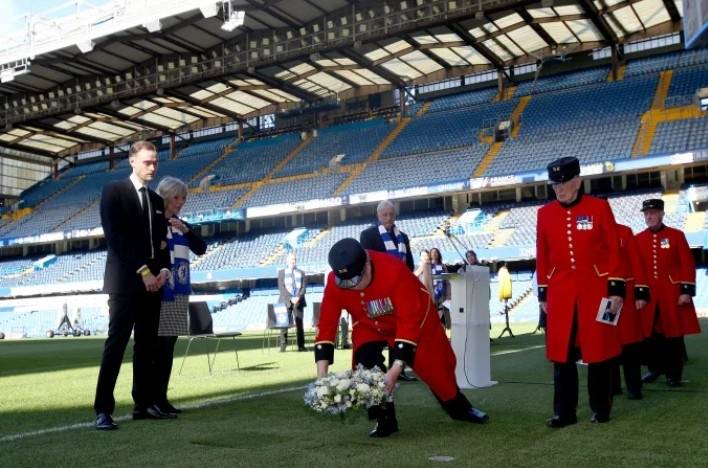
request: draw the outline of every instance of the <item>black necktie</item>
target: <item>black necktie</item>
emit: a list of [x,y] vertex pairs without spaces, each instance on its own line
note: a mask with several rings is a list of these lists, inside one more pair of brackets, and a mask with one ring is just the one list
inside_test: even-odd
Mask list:
[[148,240],[148,251],[150,254],[150,258],[154,258],[154,251],[152,239],[152,227],[151,225],[149,204],[147,196],[147,191],[145,187],[141,187],[139,191],[141,195],[142,207],[142,215],[144,224],[149,235]]
[[144,217],[145,225],[147,226],[149,222],[149,214],[148,209],[149,209],[147,197],[146,188],[142,186],[139,190],[141,197],[142,213],[143,219]]

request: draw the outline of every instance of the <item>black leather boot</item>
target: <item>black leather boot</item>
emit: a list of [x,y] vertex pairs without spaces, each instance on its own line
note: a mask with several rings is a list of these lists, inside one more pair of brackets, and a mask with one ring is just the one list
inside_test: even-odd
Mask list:
[[443,407],[452,419],[477,423],[481,424],[486,422],[490,419],[484,411],[474,408],[464,394],[458,391],[458,393],[454,399],[446,401],[440,401]]
[[[376,413],[377,424],[373,430],[369,432],[369,437],[387,437],[396,432],[398,432],[398,425],[395,413],[395,407],[393,402],[387,402],[384,407],[377,407],[378,411],[375,410],[373,413]],[[369,415],[372,415],[372,411],[369,411]]]

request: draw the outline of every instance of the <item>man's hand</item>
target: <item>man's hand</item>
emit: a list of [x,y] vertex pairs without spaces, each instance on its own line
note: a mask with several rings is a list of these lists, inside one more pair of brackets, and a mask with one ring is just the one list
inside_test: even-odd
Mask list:
[[611,304],[610,307],[610,311],[611,313],[616,314],[619,310],[623,304],[623,298],[619,296],[610,296],[609,299]]
[[297,305],[299,303],[300,297],[298,296],[296,296],[291,298],[291,302],[293,305]]
[[543,301],[544,302],[539,302],[539,304],[543,313],[547,313],[547,302]]
[[160,286],[158,283],[158,279],[151,273],[142,276],[142,280],[146,289],[146,291],[150,292],[154,292],[159,290]]
[[635,306],[637,310],[639,310],[643,308],[648,305],[647,301],[639,299],[635,301]]
[[691,296],[688,294],[681,294],[678,299],[678,304],[679,306],[683,305],[687,305],[691,303]]
[[179,231],[180,233],[185,234],[189,231],[188,227],[179,219],[175,218],[171,218],[169,219],[168,220],[169,224],[175,229]]
[[320,360],[316,362],[317,368],[317,378],[321,378],[326,376],[328,372],[329,362],[326,360]]
[[394,364],[387,372],[384,379],[385,386],[385,390],[388,395],[392,395],[396,385],[398,379],[403,369],[403,366]]

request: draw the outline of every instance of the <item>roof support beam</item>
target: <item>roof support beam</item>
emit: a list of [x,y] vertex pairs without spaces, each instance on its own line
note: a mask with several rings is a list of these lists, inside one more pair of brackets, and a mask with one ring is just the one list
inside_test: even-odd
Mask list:
[[504,69],[504,63],[499,57],[483,45],[478,43],[476,39],[464,28],[458,23],[451,23],[448,27],[469,45],[472,47],[481,55],[499,70]]
[[35,148],[30,146],[24,146],[20,144],[16,143],[11,143],[3,142],[0,146],[0,152],[4,148],[30,152],[34,154],[52,159],[55,159],[59,156],[58,153],[53,153],[49,151],[44,150]]
[[310,93],[294,85],[292,85],[282,80],[263,74],[252,68],[248,68],[250,69],[244,73],[267,84],[272,87],[281,89],[286,92],[308,102],[314,102],[322,99],[318,96]]
[[618,44],[619,40],[614,31],[610,26],[592,1],[588,0],[577,0],[578,4],[589,17],[589,18],[593,24],[600,33],[607,44],[608,45],[614,47]]
[[681,17],[675,4],[672,0],[663,0],[664,5],[671,18],[672,21],[675,22],[681,21]]
[[159,125],[153,122],[148,122],[141,120],[135,121],[133,122],[130,116],[114,111],[111,109],[101,106],[96,106],[95,108],[98,112],[109,115],[118,119],[126,121],[135,123],[137,125],[144,127],[151,130],[158,131],[169,134],[170,133],[174,133],[175,129]]
[[102,144],[107,145],[112,145],[113,141],[78,132],[71,130],[67,130],[61,129],[57,127],[51,126],[39,121],[35,121],[27,125],[45,130],[44,131],[61,135],[62,134],[90,142]]
[[[24,156],[14,154],[2,153],[3,148],[4,147],[0,146],[0,151],[2,157],[13,160],[25,162],[42,166],[50,167],[52,166],[52,162],[56,157],[39,154],[35,155],[44,158],[48,158],[49,160],[41,159],[43,160],[37,160]],[[30,151],[22,150],[29,153]]]
[[370,69],[378,75],[388,81],[394,86],[398,88],[405,88],[407,85],[400,77],[387,69],[379,65],[375,65],[372,61],[353,49],[341,49],[339,52],[362,66],[362,68],[366,68]]
[[242,116],[225,108],[200,101],[199,99],[194,98],[189,95],[176,90],[170,90],[169,94],[184,101],[188,102],[194,105],[202,107],[205,109],[222,114],[235,120],[240,120],[244,118]]
[[316,62],[310,59],[306,59],[302,61],[314,67],[318,72],[322,72],[326,73],[336,79],[345,83],[351,87],[357,89],[361,86],[355,83],[348,79],[335,73],[333,73],[333,69],[328,69],[320,65]]
[[540,37],[544,40],[549,47],[557,47],[558,44],[555,41],[545,30],[544,28],[534,22],[532,17],[525,8],[517,7],[515,10],[529,25],[534,31]]

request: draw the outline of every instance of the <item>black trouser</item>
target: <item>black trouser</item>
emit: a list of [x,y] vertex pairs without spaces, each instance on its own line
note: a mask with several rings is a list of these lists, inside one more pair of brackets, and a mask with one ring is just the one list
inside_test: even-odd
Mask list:
[[109,308],[109,321],[108,336],[105,342],[96,390],[94,408],[97,413],[112,413],[116,407],[113,392],[123,359],[124,353],[132,332],[134,332],[133,365],[133,381],[132,394],[136,408],[143,408],[156,403],[157,378],[156,367],[156,360],[158,353],[158,341],[157,336],[161,294],[144,292],[135,294],[110,294],[108,302]]
[[[354,360],[355,366],[360,364],[367,369],[371,369],[376,366],[384,372],[388,371],[385,363],[385,359],[383,353],[384,348],[388,347],[388,344],[385,340],[380,342],[372,342],[361,345],[354,352]],[[368,409],[368,415],[369,419],[377,419],[382,415],[383,407],[372,407]]]
[[[574,359],[564,363],[554,363],[554,414],[565,420],[575,419],[578,402],[578,394],[579,388],[577,367]],[[597,363],[588,364],[588,377],[587,384],[591,411],[602,418],[609,417],[612,404],[612,390],[611,379],[613,364],[613,359]]]
[[158,382],[157,386],[156,401],[160,405],[168,402],[167,395],[173,364],[174,350],[178,336],[159,336],[159,350],[157,360],[157,378]]
[[[579,351],[575,346],[575,339],[577,331],[577,311],[574,311],[573,325],[570,336],[568,358],[565,363],[554,363],[554,395],[553,402],[554,414],[564,420],[575,420],[578,402],[579,383],[576,362],[580,357]],[[612,402],[612,371],[614,359],[588,364],[588,376],[587,383],[591,410],[601,418],[609,418]]]
[[648,367],[650,372],[660,374],[665,373],[668,380],[680,382],[682,377],[685,355],[685,346],[683,337],[668,338],[656,333],[647,341],[647,347]]
[[[302,317],[304,313],[303,309],[297,309],[291,306],[288,311],[296,317],[294,319],[296,327],[296,338],[298,349],[303,349],[305,346],[303,319]],[[285,328],[281,330],[280,346],[284,349],[287,343],[288,335],[288,329]]]
[[546,312],[544,312],[539,306],[539,315],[537,327],[537,330],[540,329],[546,330],[547,325],[547,319]]
[[613,393],[621,393],[620,364],[622,367],[626,387],[629,394],[634,395],[640,395],[642,387],[641,376],[641,362],[644,345],[643,341],[623,346],[621,355],[613,369]]

